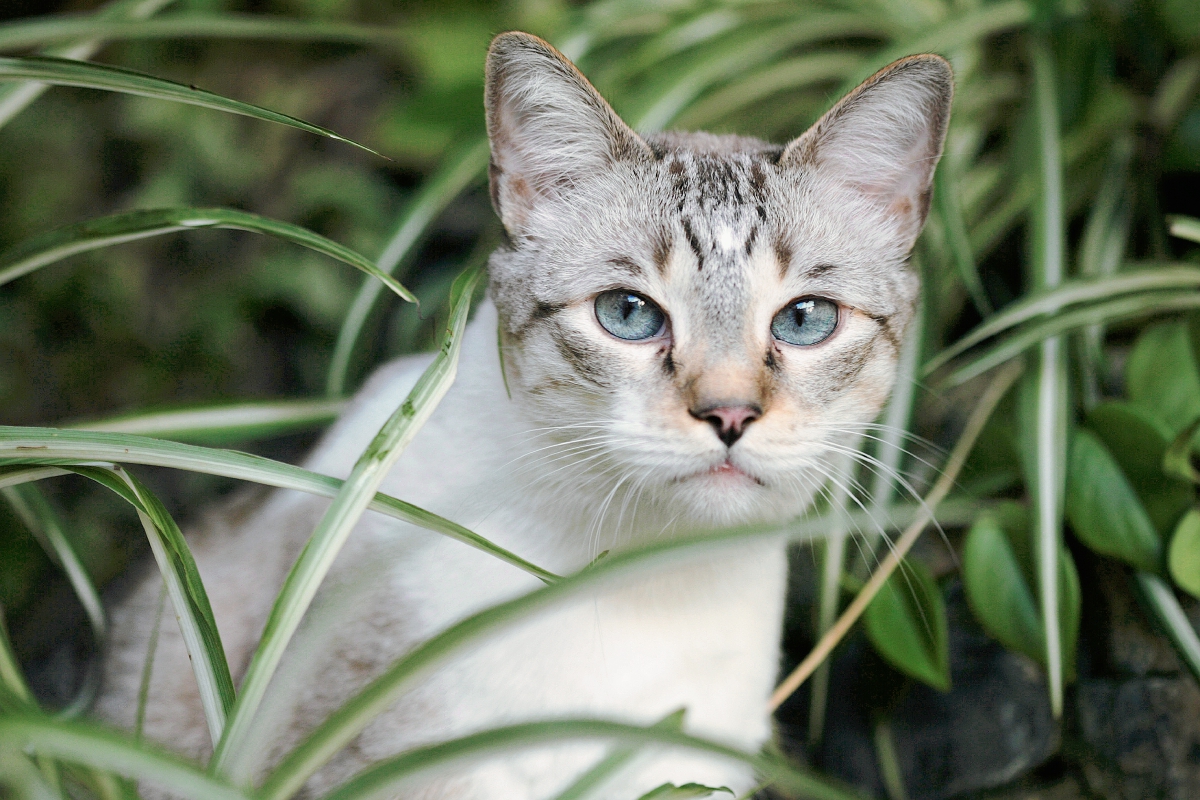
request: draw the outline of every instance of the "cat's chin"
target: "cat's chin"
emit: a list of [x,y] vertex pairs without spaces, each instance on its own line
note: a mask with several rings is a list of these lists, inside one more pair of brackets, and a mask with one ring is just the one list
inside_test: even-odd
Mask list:
[[745,467],[727,459],[719,464],[676,479],[672,483],[676,503],[686,509],[685,514],[693,524],[721,526],[770,521],[783,521],[799,515],[809,505],[811,498],[809,492],[784,491],[764,480]]

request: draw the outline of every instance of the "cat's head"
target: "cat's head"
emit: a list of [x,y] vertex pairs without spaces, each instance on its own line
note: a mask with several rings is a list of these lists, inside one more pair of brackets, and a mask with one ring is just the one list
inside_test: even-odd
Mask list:
[[512,398],[547,443],[530,474],[589,488],[599,501],[647,502],[676,517],[706,524],[784,517],[803,511],[822,480],[831,454],[853,442],[852,429],[876,418],[892,387],[899,349],[917,300],[918,280],[906,261],[929,208],[933,171],[942,150],[952,93],[952,74],[944,59],[926,54],[898,61],[864,82],[801,136],[782,147],[743,137],[672,133],[641,137],[627,126],[572,64],[547,43],[526,33],[497,36],[488,55],[486,95],[492,199],[510,239],[490,261],[490,291],[500,313],[501,348]]

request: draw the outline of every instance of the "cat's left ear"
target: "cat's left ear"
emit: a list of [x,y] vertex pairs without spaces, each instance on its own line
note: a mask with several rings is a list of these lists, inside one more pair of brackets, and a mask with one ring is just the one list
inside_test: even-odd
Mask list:
[[571,62],[546,41],[527,33],[511,32],[498,35],[489,48],[486,71],[485,102],[491,153],[489,173],[492,202],[511,236],[523,234],[532,211],[541,202],[563,196],[580,183],[602,173],[620,160],[653,159],[649,146],[627,126]]
[[883,214],[896,220],[909,248],[916,240],[929,210],[934,170],[941,154],[949,121],[954,79],[949,64],[938,55],[918,55],[899,60],[879,71],[840,101],[801,136],[785,147],[779,166],[810,169],[818,179],[841,183],[860,193]]

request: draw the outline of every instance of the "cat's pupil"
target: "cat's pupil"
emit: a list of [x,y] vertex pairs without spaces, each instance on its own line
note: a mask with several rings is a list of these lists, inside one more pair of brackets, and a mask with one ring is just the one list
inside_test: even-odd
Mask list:
[[637,294],[623,290],[613,290],[599,294],[595,302],[595,311],[598,322],[610,333],[619,338],[634,341],[652,338],[662,330],[665,323],[665,313],[653,302]]
[[829,337],[837,327],[838,319],[838,304],[824,298],[802,298],[786,305],[775,317],[771,327],[772,335],[780,341],[799,346],[809,346],[820,343]]

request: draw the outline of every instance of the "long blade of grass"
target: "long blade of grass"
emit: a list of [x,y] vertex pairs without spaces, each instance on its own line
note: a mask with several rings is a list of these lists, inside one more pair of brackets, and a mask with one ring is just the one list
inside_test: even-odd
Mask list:
[[63,426],[71,429],[115,433],[131,433],[187,442],[226,442],[270,437],[321,426],[334,420],[345,409],[346,401],[337,399],[314,399],[258,402],[183,408],[83,421]]
[[119,67],[45,56],[0,57],[0,80],[36,81],[56,85],[97,89],[178,102],[218,110],[284,125],[343,142],[376,155],[381,155],[372,149],[344,137],[328,129],[304,121],[294,117],[193,87]]
[[1200,682],[1200,638],[1169,584],[1157,575],[1143,572],[1134,572],[1134,579],[1143,599],[1149,607],[1156,621],[1172,643],[1180,658],[1196,680]]
[[197,682],[206,719],[214,744],[219,740],[235,696],[233,682],[210,604],[193,557],[178,527],[159,499],[134,477],[119,465],[109,469],[98,467],[75,467],[74,471],[97,482],[121,496],[134,507],[146,533],[153,555],[165,582]]
[[352,250],[303,227],[238,210],[222,208],[172,208],[125,212],[64,227],[35,236],[0,256],[0,285],[39,268],[75,254],[134,240],[181,231],[211,228],[241,230],[273,236],[298,244],[352,266],[381,282],[403,299],[415,303],[416,298],[391,276],[377,268],[372,261]]
[[[44,495],[35,485],[0,488],[3,495],[26,527],[64,572],[88,618],[96,653],[102,653],[106,645],[108,628],[106,615],[98,593],[77,552],[65,534],[60,519]],[[90,667],[81,690],[62,712],[62,716],[75,716],[89,707],[99,688],[99,663],[96,659]]]
[[[1037,370],[1030,375],[1036,397],[1034,465],[1027,478],[1035,507],[1035,534],[1040,608],[1045,639],[1047,674],[1053,716],[1061,717],[1063,705],[1064,662],[1059,604],[1059,555],[1061,546],[1068,417],[1066,343],[1062,337],[1050,337],[1041,343]],[[1065,271],[1065,217],[1057,90],[1057,70],[1051,48],[1040,34],[1030,39],[1030,57],[1032,64],[1037,173],[1040,181],[1035,214],[1030,224],[1033,238],[1033,284],[1043,290],[1054,289],[1062,282]]]
[[928,376],[969,349],[991,338],[1038,317],[1055,315],[1069,306],[1096,304],[1112,299],[1128,299],[1132,294],[1162,290],[1186,290],[1200,288],[1200,268],[1180,264],[1138,268],[1134,271],[1112,276],[1069,280],[1052,289],[1033,292],[1024,299],[1013,304],[983,323],[928,361],[922,368],[922,376]]
[[[399,224],[376,263],[381,272],[393,274],[409,261],[429,226],[457,196],[483,178],[490,154],[487,139],[477,139],[447,158],[434,176],[428,179],[406,209]],[[379,286],[373,282],[365,281],[344,319],[336,341],[327,378],[326,391],[331,398],[345,395],[350,370],[358,342],[380,294]]]
[[567,741],[608,740],[624,745],[658,745],[704,753],[752,766],[773,784],[795,796],[815,800],[862,800],[863,796],[852,790],[834,785],[776,759],[745,752],[723,744],[659,726],[641,727],[607,721],[578,719],[529,722],[484,731],[457,739],[416,749],[385,760],[367,769],[328,795],[327,800],[363,800],[392,791],[402,781],[427,770],[468,758],[530,746]]
[[0,25],[0,50],[18,50],[84,39],[97,39],[106,41],[181,38],[209,38],[343,42],[367,44],[399,44],[400,36],[398,28],[363,25],[329,20],[314,22],[262,15],[236,14],[202,14],[187,13],[146,20],[97,19],[95,15],[75,14],[12,21]]
[[[617,746],[611,753],[579,777],[557,795],[553,800],[582,800],[617,773],[635,757],[640,749],[635,746]],[[656,727],[662,727],[681,732],[686,709],[680,709],[656,723]]]
[[958,196],[954,159],[948,158],[942,161],[935,176],[934,207],[942,226],[948,249],[959,276],[980,316],[985,318],[991,315],[993,310],[979,275]]
[[1179,215],[1175,215],[1167,218],[1171,235],[1188,240],[1193,242],[1200,243],[1200,219]]
[[1200,308],[1200,293],[1153,292],[1112,300],[1086,308],[1060,314],[1025,328],[968,360],[944,378],[936,380],[936,386],[947,387],[959,385],[1014,357],[1026,349],[1048,338],[1085,326],[1104,323],[1113,323],[1153,315]]
[[[46,83],[27,82],[23,83],[6,83],[0,86],[0,128],[32,103],[49,87]],[[173,0],[114,0],[96,12],[93,18],[99,20],[140,19],[151,16]],[[47,49],[41,55],[73,59],[88,59],[103,46],[103,42],[91,38],[74,43]]]
[[113,771],[134,779],[148,781],[168,789],[172,794],[196,800],[250,800],[250,796],[197,768],[179,757],[166,753],[144,743],[134,743],[117,734],[77,722],[53,720],[43,716],[15,715],[0,716],[0,750],[24,750],[105,771]]
[[3,607],[0,607],[0,711],[13,713],[23,708],[36,708],[36,702],[27,684],[11,643]]
[[934,516],[936,509],[949,493],[976,440],[994,409],[1021,373],[1022,364],[1013,362],[995,376],[976,404],[938,479],[921,505],[920,510],[868,581],[832,627],[818,642],[811,652],[779,685],[770,698],[768,708],[773,712],[824,662],[873,600]]
[[[250,454],[171,442],[133,435],[0,426],[0,488],[61,475],[68,471],[57,467],[101,463],[143,464],[205,473],[328,497],[335,497],[343,485],[341,480]],[[462,526],[418,507],[383,494],[376,494],[369,509],[450,537],[495,556],[546,581],[556,580],[557,576],[492,543]],[[37,465],[22,469],[19,465]]]
[[286,579],[267,620],[261,640],[251,660],[229,726],[217,746],[210,767],[217,772],[223,771],[232,755],[243,748],[253,720],[286,647],[346,539],[371,502],[380,483],[442,399],[455,378],[460,349],[474,290],[483,272],[477,269],[460,277],[452,290],[450,319],[438,354],[393,415],[389,418],[360,457],[318,525]]

